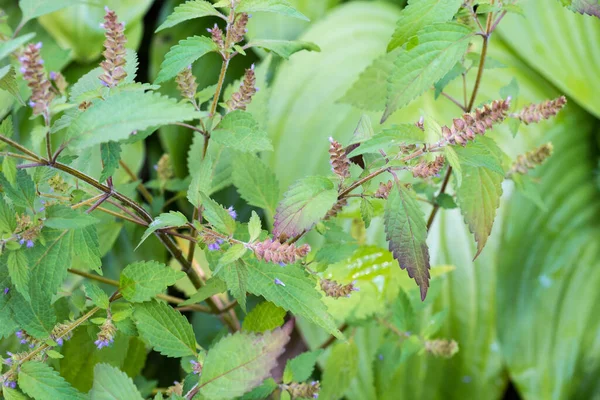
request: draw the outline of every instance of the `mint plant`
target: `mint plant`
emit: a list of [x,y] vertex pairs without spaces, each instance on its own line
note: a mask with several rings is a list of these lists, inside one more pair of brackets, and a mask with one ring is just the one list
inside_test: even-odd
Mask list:
[[[28,21],[71,5],[63,1],[20,0],[23,19],[0,46],[7,65],[1,71],[0,87],[16,97],[13,116],[27,108],[36,124],[29,141],[8,114],[0,126],[2,157],[0,221],[2,251],[0,266],[0,335],[11,349],[1,371],[4,398],[102,398],[139,399],[150,396],[130,379],[140,374],[149,348],[165,357],[181,359],[181,383],[156,391],[155,399],[341,398],[359,366],[353,328],[373,323],[383,326],[400,342],[410,342],[415,351],[450,359],[460,348],[454,340],[404,329],[397,320],[410,317],[412,291],[402,292],[385,304],[385,311],[337,324],[326,303],[354,297],[362,289],[354,280],[340,281],[329,272],[329,265],[354,262],[358,234],[348,234],[341,217],[347,212],[358,212],[361,226],[349,228],[363,232],[375,218],[381,218],[395,267],[404,268],[420,289],[418,298],[425,302],[432,280],[427,234],[441,208],[459,208],[476,242],[477,256],[482,252],[491,233],[505,178],[537,202],[536,182],[526,174],[551,156],[553,148],[549,143],[511,160],[493,140],[494,128],[506,123],[515,135],[520,127],[554,117],[566,104],[565,96],[517,108],[510,94],[482,105],[477,96],[486,71],[490,38],[508,12],[520,12],[516,2],[496,2],[412,0],[404,10],[385,53],[368,67],[340,101],[381,114],[380,125],[363,116],[348,144],[331,137],[328,143],[315,143],[315,151],[329,152],[331,175],[303,177],[281,193],[276,173],[261,160],[261,153],[277,150],[261,122],[260,94],[268,92],[268,70],[299,51],[320,51],[315,43],[266,39],[245,41],[247,25],[253,12],[276,13],[300,19],[307,19],[284,0],[190,0],[176,7],[156,31],[167,30],[185,21],[206,17],[220,19],[205,35],[190,36],[169,50],[153,83],[136,82],[137,54],[126,48],[127,30],[117,14],[107,7],[101,26],[106,36],[100,65],[72,84],[59,72],[46,70],[42,54],[43,42],[32,43],[30,34],[18,35]],[[155,167],[156,180],[141,180],[122,157],[124,146],[145,140],[158,128],[169,125],[184,127],[194,139],[187,156],[189,175],[186,180],[176,180],[170,155],[161,156]],[[139,260],[119,266],[118,281],[103,276],[108,260],[98,232],[108,227],[107,217],[124,222],[136,236]],[[427,115],[411,124],[385,124],[389,118],[430,89],[457,108],[454,120],[439,122]],[[317,349],[292,357],[286,352],[298,318],[313,324],[331,336]],[[211,53],[220,55],[221,66],[217,83],[201,90],[191,64]],[[248,64],[238,82],[225,87],[231,61],[257,49],[270,53],[261,64]],[[232,182],[251,212],[247,221],[241,221],[236,209],[215,199],[224,182]],[[78,350],[89,357],[93,373],[89,380],[78,379],[75,360]],[[170,261],[144,256],[151,240],[167,249]],[[199,331],[217,323],[220,333],[208,343],[198,343]],[[448,84],[462,78],[464,97],[458,100],[444,91]],[[175,80],[180,99],[159,94],[160,84]],[[113,179],[118,168],[127,172],[134,184],[118,186]],[[187,312],[206,314],[203,325],[191,325]],[[169,288],[194,287],[185,298]],[[82,164],[97,162],[97,170],[82,171]],[[326,363],[317,364],[318,358],[331,346]],[[280,362],[285,367],[279,377],[271,373]],[[474,82],[467,79],[469,70],[477,70]],[[351,360],[340,369],[340,359]],[[260,303],[247,312],[251,301]]]

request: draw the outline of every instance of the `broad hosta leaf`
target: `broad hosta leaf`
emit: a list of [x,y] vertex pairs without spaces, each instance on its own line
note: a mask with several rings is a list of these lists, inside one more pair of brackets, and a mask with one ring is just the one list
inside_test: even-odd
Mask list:
[[272,330],[283,325],[286,312],[285,310],[268,301],[266,301],[257,305],[245,318],[243,324],[243,330],[251,332],[261,333],[267,331]]
[[350,384],[358,372],[358,348],[354,340],[344,343],[338,343],[334,345],[325,365],[322,381],[322,388],[319,394],[319,399],[331,400],[339,399],[343,393],[347,390]]
[[104,182],[107,178],[113,176],[114,172],[119,166],[120,155],[121,151],[121,147],[119,143],[112,141],[100,144],[101,153],[101,157],[103,165],[102,171],[99,180],[100,182]]
[[6,41],[0,44],[0,59],[4,58],[17,49],[32,39],[35,35],[35,33],[29,33],[24,35],[23,35],[11,40]]
[[245,200],[251,205],[262,208],[268,211],[273,215],[275,211],[279,197],[279,184],[273,171],[268,168],[261,160],[252,154],[242,153],[236,155],[233,161],[233,182],[241,196]]
[[216,277],[211,277],[204,286],[200,288],[197,292],[184,302],[181,304],[184,305],[199,303],[216,294],[222,293],[227,290],[227,285],[220,279]]
[[37,400],[62,399],[66,400],[77,399],[86,399],[87,397],[75,389],[59,375],[59,373],[46,364],[36,361],[29,361],[21,365],[18,376],[18,382],[20,389],[30,396]]
[[[501,164],[501,151],[490,138],[479,138],[479,140],[466,148],[455,147],[462,170],[462,182],[456,193],[459,206],[467,224],[474,235],[479,246],[475,258],[480,254],[491,232],[502,192],[501,184],[504,179],[504,174]],[[484,163],[473,163],[474,157],[470,156],[481,153],[487,155]]]
[[[255,260],[247,262],[248,268],[248,292],[260,296],[280,307],[293,313],[304,317],[323,328],[330,333],[339,338],[343,338],[342,334],[337,328],[321,298],[321,294],[315,287],[316,283],[307,274],[303,269],[294,264],[283,267],[272,263],[261,263]],[[284,285],[275,284],[276,280]]]
[[157,294],[161,293],[169,286],[174,284],[180,279],[185,276],[184,272],[175,270],[161,263],[154,261],[139,262],[128,265],[122,272],[120,276],[120,291],[126,299],[132,302],[142,302],[150,300]]
[[34,18],[57,11],[63,8],[71,6],[80,3],[82,0],[54,0],[50,1],[46,0],[19,0],[19,7],[21,8],[23,15],[23,21],[28,21]]
[[257,12],[267,12],[280,14],[309,21],[308,18],[292,7],[288,1],[284,0],[242,0],[236,8],[236,12],[244,12],[248,13]]
[[219,16],[224,18],[222,14],[217,11],[212,4],[207,1],[201,0],[190,0],[176,7],[173,12],[167,18],[164,23],[157,28],[155,32],[174,26],[182,22],[192,19],[210,16]]
[[99,287],[95,284],[90,282],[85,282],[84,285],[86,295],[89,297],[93,304],[101,308],[106,309],[109,307],[109,299],[107,294]]
[[147,302],[135,305],[134,317],[136,325],[142,337],[149,342],[154,349],[164,355],[170,357],[181,357],[196,354],[196,344],[194,334],[192,327],[185,317],[177,311],[163,302],[153,300]]
[[560,0],[561,3],[573,11],[581,14],[585,14],[593,16],[600,18],[600,0]]
[[108,364],[97,364],[94,369],[94,380],[93,387],[90,393],[90,399],[95,400],[142,400],[143,398],[131,379],[125,373],[114,367]]
[[451,70],[464,54],[468,46],[472,33],[469,27],[455,23],[442,23],[429,26],[420,31],[418,37],[418,44],[409,50],[400,51],[395,61],[395,68],[388,80],[388,94],[385,111],[382,118],[384,122],[393,112],[409,103],[428,89]]
[[218,50],[216,44],[209,38],[205,36],[194,36],[181,41],[177,45],[172,47],[170,51],[166,54],[165,59],[161,65],[160,71],[155,81],[156,84],[166,81],[174,77],[185,68],[206,54]]
[[185,215],[178,211],[171,211],[168,213],[163,213],[156,217],[152,223],[148,227],[144,233],[136,249],[153,233],[157,230],[166,228],[171,227],[180,227],[186,225],[188,221]]
[[284,372],[283,380],[286,384],[293,381],[298,382],[303,382],[309,379],[313,372],[318,357],[322,354],[323,350],[319,349],[314,351],[301,354],[292,359],[288,360]]
[[290,187],[279,204],[276,212],[273,232],[276,237],[283,236],[292,237],[312,228],[318,222],[323,218],[329,209],[336,203],[338,194],[333,183],[328,178],[316,176],[302,179]]
[[416,35],[418,31],[430,25],[451,20],[463,3],[463,0],[411,0],[403,10],[400,18],[397,22],[397,26],[388,45],[388,52],[396,48],[404,45],[412,36]]
[[420,288],[421,299],[424,300],[428,289],[430,276],[429,253],[426,241],[427,235],[427,228],[423,213],[414,195],[400,183],[396,181],[387,200],[384,219],[385,225],[386,237],[389,242],[389,248],[402,269],[407,269],[409,276],[414,279]]
[[203,194],[202,195],[202,203],[205,209],[203,215],[203,216],[213,227],[222,232],[229,234],[233,234],[236,226],[235,221],[231,216],[228,211],[215,201]]
[[252,47],[258,47],[272,52],[288,60],[290,56],[302,50],[315,51],[319,52],[320,48],[315,43],[309,42],[299,41],[269,40],[264,39],[262,40],[252,40],[245,46]]
[[178,103],[173,99],[154,93],[134,92],[121,92],[93,105],[91,108],[80,114],[73,120],[68,130],[68,135],[71,139],[69,145],[79,148],[83,148],[111,141],[116,141],[127,139],[133,131],[161,125],[198,118],[198,114],[190,104]]
[[249,112],[237,110],[227,114],[212,133],[211,137],[215,142],[242,152],[249,152],[253,153],[261,151],[271,151],[273,148],[267,134]]
[[36,191],[35,190],[34,182],[25,170],[17,170],[16,183],[13,185],[5,178],[3,174],[0,174],[0,183],[6,196],[12,201],[15,206],[20,207],[28,208],[32,210],[34,205]]
[[46,208],[46,220],[43,224],[47,227],[55,229],[80,229],[97,223],[100,221],[89,214],[81,213],[66,206],[58,205],[53,205]]
[[284,347],[289,341],[293,323],[288,323],[284,327],[259,335],[240,332],[222,339],[209,351],[205,359],[202,373],[199,384],[200,392],[204,397],[217,400],[222,399],[230,399],[242,395],[260,384],[266,378],[270,376],[270,372],[277,364],[277,359],[284,351]]

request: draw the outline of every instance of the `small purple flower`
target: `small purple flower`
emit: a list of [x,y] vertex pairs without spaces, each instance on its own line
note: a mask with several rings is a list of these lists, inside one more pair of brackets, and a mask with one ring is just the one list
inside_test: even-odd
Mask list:
[[25,67],[21,67],[20,70],[20,71],[22,74],[26,73],[27,69]]
[[274,282],[277,285],[283,286],[285,287],[286,286],[280,279],[276,278],[275,277]]
[[41,49],[43,45],[42,42],[38,42],[37,44],[36,42],[35,48],[39,50],[40,49]]
[[15,335],[18,337],[16,338],[22,339],[24,338],[24,334],[23,330],[19,330],[15,332]]
[[56,80],[57,74],[55,71],[51,71],[49,74],[50,79],[52,80]]
[[384,358],[383,354],[379,354],[378,357],[379,360],[382,361],[384,360]]
[[19,244],[23,245],[25,243],[25,239],[20,239],[19,242]]
[[234,206],[230,206],[227,210],[230,216],[235,220],[237,218],[237,214],[233,207]]
[[315,399],[317,399],[319,397],[318,393],[316,393],[311,396]]
[[114,341],[113,339],[109,340],[101,340],[99,339],[94,342],[94,343],[99,350],[105,347],[109,347]]
[[26,248],[27,246],[27,248],[31,248],[34,247],[34,242],[31,240],[27,240]]
[[105,81],[100,80],[100,82],[103,86],[108,87],[109,87],[108,83],[104,82]]
[[35,102],[30,100],[28,103],[30,107],[35,107],[36,103]]
[[63,338],[58,338],[56,341],[59,347],[62,347],[64,343],[64,342]]
[[14,389],[16,388],[16,381],[8,381],[8,380],[4,382],[4,386],[9,388]]
[[155,164],[153,167],[156,172],[158,169],[158,164]]
[[285,267],[286,265],[287,264],[282,261],[281,260],[278,264],[282,267]]
[[104,29],[105,28],[105,24],[104,23],[100,23],[99,25],[101,29]]
[[200,375],[202,371],[202,364],[194,360],[190,360],[191,365],[192,363],[193,370],[193,374]]
[[9,287],[5,287],[3,291],[4,295],[7,295],[9,293],[10,289]]
[[217,243],[212,243],[208,245],[208,249],[211,251],[216,251],[220,249],[220,245]]

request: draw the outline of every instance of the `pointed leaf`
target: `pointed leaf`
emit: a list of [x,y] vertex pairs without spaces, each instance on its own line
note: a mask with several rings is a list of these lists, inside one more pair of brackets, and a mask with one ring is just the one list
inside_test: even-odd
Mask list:
[[[190,174],[192,178],[187,193],[187,199],[193,206],[198,207],[202,201],[200,193],[203,193],[210,196],[214,167],[214,163],[211,155],[207,153],[205,157],[197,164],[188,163]],[[199,158],[198,155],[193,155],[194,158]],[[192,158],[191,152],[188,159]]]
[[85,292],[95,306],[97,306],[103,309],[108,309],[109,305],[109,298],[107,294],[99,287],[95,284],[90,282],[85,282],[84,284]]
[[8,253],[7,261],[8,269],[11,280],[18,292],[25,297],[29,299],[28,284],[30,277],[30,271],[27,257],[23,251],[12,251]]
[[171,211],[168,213],[163,213],[156,217],[152,223],[148,227],[144,233],[139,243],[136,248],[140,246],[149,236],[157,230],[166,228],[171,227],[178,227],[185,226],[188,222],[187,218],[181,212],[177,211]]
[[19,0],[19,7],[21,8],[23,15],[21,24],[30,20],[59,10],[79,3],[82,0],[54,0],[50,1],[46,0]]
[[315,43],[302,41],[271,40],[262,39],[260,40],[252,40],[245,46],[250,47],[258,47],[272,52],[283,58],[288,59],[293,54],[303,50],[319,52],[320,48]]
[[[219,275],[220,278],[224,280],[230,292],[237,301],[244,312],[246,311],[246,297],[248,278],[248,269],[245,263],[235,262],[223,266],[222,271]],[[231,253],[235,255],[235,251]]]
[[259,124],[249,112],[237,110],[227,114],[212,133],[211,137],[215,142],[242,152],[248,152],[271,151],[273,148],[266,132],[259,125]]
[[217,11],[212,4],[207,1],[201,0],[190,0],[174,8],[174,10],[161,25],[157,28],[155,32],[158,32],[162,30],[176,25],[187,20],[209,16],[215,16],[225,18],[222,14]]
[[46,364],[36,361],[28,361],[22,365],[19,371],[18,380],[19,387],[28,395],[37,400],[56,399],[73,400],[71,399],[82,400],[88,398],[75,389],[59,375],[59,373]]
[[143,398],[129,376],[118,369],[108,364],[97,364],[94,368],[94,378],[93,387],[90,393],[90,400],[142,400]]
[[172,47],[170,51],[165,55],[165,59],[161,65],[159,73],[154,83],[157,84],[168,80],[174,77],[185,68],[203,56],[214,51],[218,51],[217,45],[209,38],[204,36],[194,36],[178,42],[180,43]]
[[248,226],[249,237],[250,236],[249,242],[252,242],[256,240],[260,235],[262,230],[261,227],[262,227],[260,218],[256,212],[252,211],[251,217]]
[[101,156],[103,166],[99,180],[100,182],[104,182],[107,178],[113,176],[114,172],[119,166],[121,147],[119,143],[112,141],[100,144]]
[[6,233],[12,233],[16,228],[16,220],[15,213],[11,206],[4,200],[4,197],[0,196],[0,231]]
[[261,159],[252,154],[245,153],[241,153],[236,155],[233,161],[233,182],[241,196],[245,200],[251,205],[262,208],[274,215],[279,197],[279,183],[275,175],[264,163]]
[[0,89],[7,91],[11,94],[18,100],[21,105],[26,106],[21,96],[17,85],[16,78],[16,73],[13,67],[8,65],[0,69]]
[[288,360],[284,372],[284,376],[283,378],[285,383],[293,382],[303,382],[309,379],[312,374],[318,358],[322,354],[323,350],[319,349],[314,351],[301,354],[292,359]]
[[585,14],[593,16],[600,18],[600,1],[596,0],[560,0],[561,3],[568,8],[573,11],[581,14]]
[[0,183],[6,196],[12,201],[15,206],[20,207],[28,208],[33,210],[36,192],[34,182],[25,170],[17,170],[16,183],[13,185],[9,182],[3,174],[0,174]]
[[285,310],[268,301],[266,301],[259,304],[249,313],[247,315],[243,323],[243,330],[251,332],[261,333],[267,331],[277,328],[283,325],[286,312]]
[[258,12],[264,12],[275,13],[308,21],[310,20],[301,13],[292,7],[292,6],[287,0],[242,0],[236,8],[236,12],[243,12],[247,13]]
[[51,304],[51,299],[49,295],[45,294],[38,285],[30,285],[30,289],[29,293],[30,301],[26,300],[21,294],[14,293],[10,303],[14,318],[20,328],[24,329],[31,335],[39,339],[45,339],[49,337],[56,323],[56,315],[54,309]]
[[62,230],[48,230],[45,246],[38,242],[33,248],[28,250],[29,264],[31,268],[31,281],[40,286],[47,295],[51,296],[57,293],[67,274],[67,270],[70,266],[72,258],[73,244],[71,235],[75,231]]
[[23,35],[11,40],[5,41],[0,44],[0,59],[3,59],[10,54],[29,41],[34,37],[35,37],[35,33],[30,33]]
[[234,233],[236,225],[234,220],[226,209],[207,196],[201,193],[202,203],[205,208],[203,216],[210,224],[220,231],[231,235]]
[[184,272],[175,270],[161,263],[154,261],[138,262],[128,265],[122,272],[120,278],[120,290],[124,298],[132,302],[142,302],[150,300],[156,295],[163,292],[169,286],[173,285],[180,279],[185,276]]
[[52,205],[46,208],[46,220],[43,224],[47,227],[55,229],[80,229],[97,223],[100,221],[91,215],[79,212],[69,207],[61,205]]
[[206,284],[202,287],[193,295],[187,300],[180,304],[183,306],[191,304],[199,303],[216,294],[222,293],[227,290],[227,285],[220,279],[216,277],[212,277],[207,280]]

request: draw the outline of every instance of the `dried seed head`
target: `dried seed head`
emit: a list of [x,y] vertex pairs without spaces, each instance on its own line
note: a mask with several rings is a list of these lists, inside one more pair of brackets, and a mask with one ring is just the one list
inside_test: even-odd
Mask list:
[[236,19],[231,28],[230,27],[231,31],[229,32],[231,43],[229,44],[234,44],[239,42],[243,40],[245,35],[247,31],[246,27],[249,19],[248,13],[241,13]]
[[258,260],[263,260],[268,262],[290,264],[295,262],[305,257],[310,251],[310,246],[306,244],[297,247],[295,244],[282,243],[274,239],[268,238],[266,240],[252,244],[251,247]]
[[40,50],[42,46],[41,42],[37,44],[29,44],[25,49],[23,53],[19,58],[21,65],[21,71],[26,82],[32,93],[29,104],[33,109],[33,115],[43,115],[47,124],[50,122],[50,104],[54,97],[52,90],[52,83],[47,79],[45,71],[43,66],[44,62],[41,57]]
[[519,155],[517,158],[508,174],[509,177],[515,173],[526,174],[530,170],[544,163],[544,161],[552,155],[553,151],[553,147],[552,143],[547,143],[523,155]]
[[445,163],[445,158],[442,156],[437,156],[435,160],[430,162],[426,161],[422,161],[414,167],[413,166],[412,172],[414,177],[425,178],[431,177],[439,174]]
[[426,351],[433,355],[437,357],[446,358],[451,358],[459,351],[459,347],[457,342],[453,340],[438,339],[436,340],[429,340],[425,342],[425,347]]
[[173,169],[169,154],[163,154],[159,160],[156,166],[157,175],[160,181],[165,182],[174,177],[174,173]]
[[324,218],[324,220],[328,220],[334,218],[348,203],[347,199],[345,198],[341,198],[343,199],[338,199],[338,200],[326,214]]
[[128,75],[124,68],[126,62],[125,57],[126,53],[125,44],[127,40],[124,34],[124,24],[118,22],[116,13],[105,7],[106,12],[102,26],[105,30],[105,40],[104,44],[105,50],[103,53],[104,59],[100,65],[103,69],[103,73],[99,78],[104,85],[108,87],[114,87]]
[[330,163],[332,170],[342,181],[350,176],[350,162],[344,149],[340,143],[331,137],[329,138],[330,144],[329,152],[330,158]]
[[391,190],[393,183],[392,181],[389,181],[385,183],[380,183],[379,187],[376,192],[375,191],[374,197],[383,199],[387,199]]
[[538,104],[531,104],[523,109],[514,116],[527,125],[531,123],[536,123],[544,119],[548,119],[551,117],[556,115],[567,103],[565,96],[562,96],[553,100],[549,100]]
[[191,65],[182,70],[176,77],[177,88],[183,97],[191,101],[195,106],[196,104],[195,97],[198,86],[196,79],[196,77],[192,74]]
[[257,91],[256,86],[256,80],[254,68],[253,64],[250,69],[246,69],[244,77],[240,85],[240,89],[236,92],[232,94],[231,99],[227,101],[227,105],[230,111],[239,110],[245,110],[250,103],[254,95]]
[[309,398],[317,399],[319,393],[320,387],[320,383],[317,381],[313,381],[311,382],[299,383],[295,382],[288,384],[283,384],[280,386],[282,390],[286,390],[290,395],[292,399],[311,399]]
[[225,46],[223,36],[223,31],[217,26],[216,22],[212,29],[208,28],[207,31],[211,34],[211,38],[214,43],[218,46],[219,50],[224,50]]
[[351,283],[344,285],[339,284],[337,281],[326,279],[321,279],[320,284],[321,288],[328,297],[340,298],[341,297],[349,297],[353,291],[358,291],[359,289],[354,286],[355,281]]
[[510,97],[505,100],[496,100],[470,114],[465,114],[460,118],[454,119],[451,127],[443,126],[442,133],[445,140],[452,145],[456,144],[464,146],[468,141],[472,141],[476,136],[485,134],[486,130],[491,129],[494,124],[502,122],[506,118],[510,103]]

